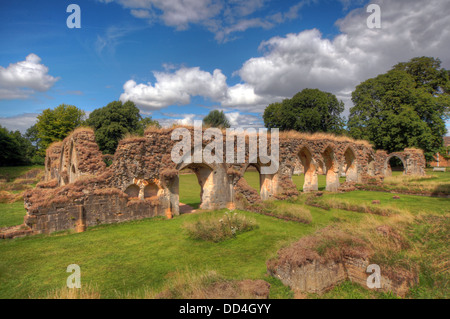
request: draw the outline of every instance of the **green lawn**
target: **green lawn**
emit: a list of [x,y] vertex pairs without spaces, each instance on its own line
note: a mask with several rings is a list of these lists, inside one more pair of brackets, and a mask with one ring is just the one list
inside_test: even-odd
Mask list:
[[17,202],[13,203],[0,203],[0,227],[7,227],[22,224],[24,217],[26,213],[23,202]]
[[[104,298],[116,297],[116,291],[122,293],[130,292],[137,294],[145,288],[159,289],[171,273],[188,269],[203,270],[214,270],[225,277],[232,279],[264,279],[272,283],[271,297],[291,297],[289,289],[282,286],[280,282],[266,275],[266,261],[275,255],[279,248],[326,225],[339,215],[357,219],[360,215],[347,212],[330,211],[326,212],[319,209],[311,209],[314,221],[309,225],[279,220],[271,217],[245,212],[239,212],[255,219],[259,226],[256,230],[241,234],[237,238],[218,243],[205,242],[190,239],[183,227],[183,223],[194,222],[202,214],[187,214],[168,220],[157,218],[119,224],[105,225],[89,228],[87,232],[75,234],[66,232],[49,236],[43,235],[0,241],[0,298],[13,298],[44,297],[49,290],[64,287],[67,278],[66,267],[70,264],[77,264],[81,267],[82,281],[96,287]],[[204,213],[220,217],[225,211]]]
[[45,166],[39,165],[33,165],[31,166],[22,166],[4,167],[0,167],[0,179],[6,179],[7,181],[11,181],[23,175],[29,171],[33,169],[38,169],[43,170]]
[[198,208],[200,204],[200,198],[201,188],[198,182],[198,180],[195,174],[181,174],[179,177],[179,190],[180,202],[191,206],[194,208]]
[[[266,261],[275,255],[280,248],[327,225],[345,220],[359,222],[364,218],[364,214],[333,209],[328,211],[307,206],[313,216],[311,224],[284,221],[271,217],[248,212],[238,212],[255,220],[260,228],[239,235],[235,238],[218,243],[205,242],[189,238],[183,226],[207,215],[220,218],[226,210],[182,215],[169,220],[160,217],[124,223],[91,227],[84,233],[62,232],[49,235],[40,235],[0,241],[0,298],[14,298],[45,297],[49,291],[64,287],[68,276],[66,269],[69,264],[77,264],[81,266],[82,283],[89,283],[106,299],[128,294],[143,297],[145,289],[159,290],[168,282],[175,272],[181,272],[213,270],[228,279],[263,279],[271,283],[271,298],[291,298],[294,294],[278,280],[267,275]],[[409,210],[415,214],[420,213],[444,214],[449,212],[450,199],[403,195],[397,200],[391,199],[394,194],[378,192],[356,191],[342,194],[326,193],[322,197],[354,201],[356,203],[370,203],[374,200],[380,200],[381,205],[390,205]],[[424,224],[411,228],[418,241],[417,245],[428,245],[423,258],[424,270],[421,274],[421,283],[412,295],[421,298],[433,297],[433,290],[438,291],[438,297],[446,293],[445,278],[439,282],[445,288],[434,289],[436,277],[427,266],[433,262],[439,249],[446,249],[442,245],[442,234],[431,232],[433,226]],[[347,282],[338,286],[323,296],[310,295],[311,298],[392,298],[392,295],[373,292]],[[200,187],[194,174],[180,175],[180,201],[196,208],[200,202]],[[22,202],[11,204],[0,204],[0,227],[22,223],[25,212]],[[245,178],[253,188],[259,189],[259,173],[247,171]],[[319,187],[325,188],[325,176],[319,176]],[[302,177],[293,176],[297,185],[302,185]],[[296,205],[303,205],[305,195],[301,195]],[[427,242],[425,236],[436,236]],[[373,216],[382,219],[390,217]]]
[[326,194],[326,198],[333,198],[337,199],[350,200],[357,204],[371,204],[373,200],[380,200],[380,206],[389,206],[401,209],[405,209],[415,214],[423,212],[424,213],[450,213],[450,199],[444,198],[439,198],[420,196],[397,194],[401,199],[392,199],[396,194],[380,192],[364,191],[352,191],[354,192],[342,193],[330,193]]

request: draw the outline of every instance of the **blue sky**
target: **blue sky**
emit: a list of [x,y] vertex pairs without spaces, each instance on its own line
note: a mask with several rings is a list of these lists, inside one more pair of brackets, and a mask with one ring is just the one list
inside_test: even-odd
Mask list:
[[[184,123],[203,118],[211,109],[223,109],[235,126],[262,126],[261,113],[268,104],[293,95],[306,87],[317,88],[333,93],[345,102],[347,110],[351,106],[350,93],[358,83],[388,70],[392,65],[419,55],[435,56],[441,59],[445,68],[450,69],[450,35],[449,26],[450,6],[443,1],[408,0],[384,1],[341,0],[281,1],[257,0],[240,1],[208,0],[103,0],[39,1],[3,1],[0,6],[0,124],[12,129],[24,130],[34,123],[37,115],[47,108],[53,108],[63,103],[74,105],[88,112],[115,100],[134,100],[144,116],[150,115],[165,125],[178,121]],[[370,3],[380,4],[382,19],[382,29],[369,29],[366,23],[367,17],[366,6]],[[68,29],[66,7],[73,2],[81,7],[81,29]]]

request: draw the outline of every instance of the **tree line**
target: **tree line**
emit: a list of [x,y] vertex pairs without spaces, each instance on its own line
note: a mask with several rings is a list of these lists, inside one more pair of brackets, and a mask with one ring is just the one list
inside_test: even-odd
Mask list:
[[[350,110],[348,120],[343,116],[344,104],[333,94],[316,89],[305,89],[288,99],[268,105],[263,114],[265,127],[312,133],[319,132],[326,132],[370,141],[376,149],[383,149],[389,152],[400,151],[408,147],[415,147],[423,149],[427,160],[431,160],[435,154],[443,149],[443,137],[446,133],[445,120],[450,119],[450,71],[441,67],[441,60],[430,57],[416,57],[407,62],[397,64],[386,73],[360,83],[352,93],[353,106]],[[18,131],[10,131],[0,126],[0,166],[38,164],[43,164],[47,147],[52,143],[63,139],[77,127],[88,126],[94,129],[97,143],[104,154],[114,154],[120,139],[129,134],[143,135],[146,126],[160,127],[159,122],[149,117],[143,117],[133,102],[114,101],[103,107],[95,110],[86,117],[85,112],[75,106],[62,104],[54,109],[45,109],[37,118],[37,122],[23,134]],[[213,110],[202,120],[206,126],[227,128],[231,126],[223,111]]]
[[290,99],[286,99],[281,102],[271,104],[265,109],[263,117],[266,128],[278,128],[282,130],[295,130],[303,132],[327,132],[370,141],[376,149],[383,149],[389,152],[401,151],[406,148],[415,147],[423,150],[427,160],[431,160],[436,153],[443,150],[443,137],[447,132],[445,123],[450,117],[450,83],[449,79],[450,71],[441,67],[441,60],[431,57],[416,57],[407,62],[399,63],[386,73],[360,83],[352,93],[352,101],[354,105],[351,109],[347,121],[342,115],[344,108],[342,101],[338,101],[333,94],[314,89],[305,89]]
[[78,127],[86,126],[94,128],[97,143],[104,154],[114,154],[120,139],[127,134],[143,135],[146,127],[153,125],[160,128],[159,122],[149,117],[142,117],[139,110],[133,102],[113,101],[104,107],[94,110],[87,118],[84,111],[72,105],[63,104],[53,109],[47,109],[37,116],[37,122],[23,134],[18,131],[10,131],[0,126],[0,166],[8,166],[36,164],[40,165],[44,164],[46,150],[50,144],[62,140]]

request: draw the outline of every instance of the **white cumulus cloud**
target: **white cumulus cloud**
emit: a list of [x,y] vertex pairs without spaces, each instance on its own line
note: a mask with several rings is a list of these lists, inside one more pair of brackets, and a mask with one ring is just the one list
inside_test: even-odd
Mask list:
[[225,97],[227,90],[226,78],[220,70],[214,70],[212,74],[201,70],[197,67],[189,68],[184,67],[173,73],[165,72],[153,72],[156,79],[154,86],[150,83],[144,84],[145,83],[138,84],[133,80],[127,81],[124,85],[124,92],[120,97],[121,101],[131,100],[141,107],[150,110],[159,109],[171,105],[179,104],[180,105],[189,104],[192,96],[201,96],[216,101],[222,100]]
[[36,91],[44,92],[50,89],[59,78],[58,77],[54,77],[48,74],[49,68],[41,63],[41,58],[35,54],[32,53],[28,55],[24,61],[20,61],[16,63],[11,63],[7,68],[0,66],[0,99],[7,99],[26,98]]
[[347,105],[347,112],[351,104],[351,93],[360,82],[385,72],[398,62],[405,62],[416,56],[432,56],[441,59],[445,68],[450,69],[450,8],[446,1],[434,0],[398,0],[394,1],[374,0],[381,8],[381,29],[369,29],[366,22],[369,15],[364,8],[354,10],[336,23],[341,33],[329,40],[317,29],[313,29],[271,38],[259,45],[261,56],[248,59],[234,74],[240,76],[241,82],[229,87],[226,82],[226,77],[219,69],[211,73],[195,68],[181,68],[176,71],[169,70],[155,74],[156,84],[138,84],[132,79],[125,84],[121,100],[131,99],[143,108],[155,109],[174,104],[189,104],[191,96],[203,96],[219,103],[223,108],[244,110],[250,112],[262,112],[268,104],[290,97],[305,88],[314,88],[333,93]]

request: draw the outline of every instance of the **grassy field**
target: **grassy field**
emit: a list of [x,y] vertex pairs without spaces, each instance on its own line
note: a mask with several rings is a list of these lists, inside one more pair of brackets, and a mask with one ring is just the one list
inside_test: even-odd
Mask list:
[[[227,279],[263,279],[271,284],[270,298],[292,298],[295,294],[278,280],[267,275],[266,261],[275,256],[279,249],[328,225],[338,225],[343,222],[350,222],[357,228],[366,224],[369,218],[380,222],[389,221],[390,217],[365,214],[336,209],[326,210],[305,205],[305,196],[300,196],[299,200],[289,204],[302,206],[311,213],[312,222],[308,224],[282,220],[272,217],[241,211],[237,212],[256,221],[258,228],[221,242],[215,243],[190,238],[186,226],[206,217],[221,218],[227,210],[205,212],[183,215],[170,220],[156,218],[118,224],[90,227],[85,233],[62,232],[49,235],[41,235],[0,241],[0,298],[43,298],[55,296],[52,291],[64,288],[68,274],[65,270],[69,264],[80,264],[83,285],[88,286],[101,298],[113,298],[131,296],[139,298],[148,296],[148,291],[159,292],[178,274],[205,273],[212,271]],[[357,191],[342,194],[325,193],[322,198],[337,201],[351,201],[356,204],[369,204],[374,200],[380,200],[380,206],[396,207],[421,217],[421,223],[412,223],[408,229],[408,235],[418,254],[412,256],[421,267],[420,284],[411,291],[409,298],[448,298],[449,273],[442,260],[449,250],[447,226],[442,226],[442,220],[448,221],[450,199],[400,195],[400,199],[394,200],[391,193]],[[308,298],[396,298],[390,294],[374,292],[346,282],[323,295],[307,295]],[[196,175],[180,175],[180,201],[196,208],[200,202],[200,190]],[[0,227],[22,223],[25,211],[21,202],[0,205]],[[247,172],[245,178],[253,188],[259,189],[259,177],[257,172]],[[319,184],[323,189],[326,181],[320,177]],[[295,177],[297,185],[302,185],[301,177]],[[438,177],[439,181],[448,177],[444,174]],[[21,176],[24,172],[16,172],[15,176]],[[441,224],[435,224],[438,217]]]
[[272,284],[272,297],[277,298],[293,297],[291,292],[276,280],[266,276],[266,260],[274,256],[279,248],[330,223],[336,216],[359,219],[360,215],[335,211],[325,213],[319,209],[310,209],[314,221],[308,225],[300,223],[282,221],[274,218],[246,212],[239,212],[256,220],[259,228],[240,235],[236,238],[218,243],[213,243],[190,239],[183,227],[184,224],[194,222],[204,214],[222,216],[224,211],[182,215],[172,220],[157,218],[126,223],[94,227],[83,233],[71,233],[65,232],[48,236],[41,235],[4,241],[0,241],[0,298],[14,298],[45,297],[49,290],[63,287],[68,275],[65,271],[68,264],[77,264],[81,266],[83,282],[97,288],[102,297],[107,298],[117,297],[117,293],[131,293],[138,295],[146,289],[160,289],[163,285],[174,273],[194,269],[200,271],[213,270],[226,278],[235,279],[264,279]]
[[0,227],[7,227],[22,224],[26,212],[23,201],[22,202],[8,203],[0,203]]

